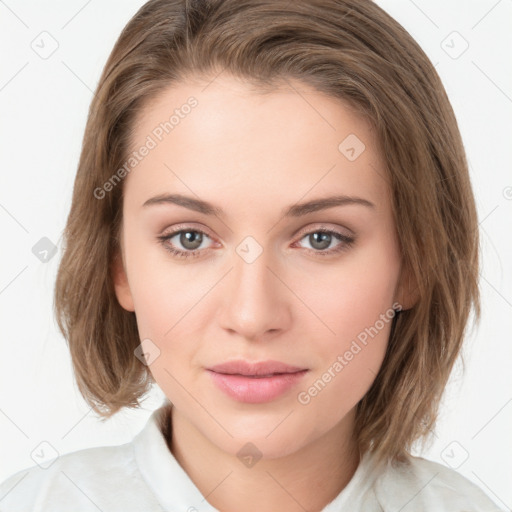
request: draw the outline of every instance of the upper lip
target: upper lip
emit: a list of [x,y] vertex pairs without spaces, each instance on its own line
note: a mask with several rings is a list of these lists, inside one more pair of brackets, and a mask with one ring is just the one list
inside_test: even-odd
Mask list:
[[272,360],[251,362],[240,360],[233,360],[206,368],[217,373],[246,375],[246,376],[296,373],[307,369],[286,364],[282,362]]

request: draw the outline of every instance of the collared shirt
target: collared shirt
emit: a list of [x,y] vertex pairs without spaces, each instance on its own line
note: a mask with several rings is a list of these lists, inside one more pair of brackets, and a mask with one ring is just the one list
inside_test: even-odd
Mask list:
[[[163,405],[152,413],[143,429],[128,444],[88,448],[59,456],[46,470],[37,465],[13,474],[0,485],[0,512],[214,512],[218,512],[203,496],[169,449],[164,434],[164,428],[172,404],[166,400]],[[395,512],[399,510],[403,512],[502,512],[479,487],[452,469],[420,457],[408,456],[409,464],[389,464],[378,468],[373,464],[371,453],[366,453],[362,458],[352,478],[336,498],[323,508],[321,512]]]

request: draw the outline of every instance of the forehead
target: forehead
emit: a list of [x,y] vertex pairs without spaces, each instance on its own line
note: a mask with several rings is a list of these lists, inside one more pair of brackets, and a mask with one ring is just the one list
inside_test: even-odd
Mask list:
[[152,194],[181,190],[190,194],[214,196],[219,193],[229,194],[230,201],[244,203],[265,197],[266,202],[294,203],[306,195],[312,198],[333,191],[350,195],[364,195],[377,204],[385,200],[387,185],[375,135],[369,122],[342,100],[328,96],[300,82],[289,80],[275,89],[260,90],[255,86],[231,76],[222,75],[212,80],[189,80],[172,85],[147,104],[139,114],[132,133],[131,150],[136,152],[145,145],[152,147],[137,163],[126,179],[125,198],[140,205]]

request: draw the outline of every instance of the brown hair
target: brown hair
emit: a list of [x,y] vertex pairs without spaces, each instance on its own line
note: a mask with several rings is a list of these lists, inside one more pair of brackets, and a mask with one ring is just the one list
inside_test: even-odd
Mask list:
[[140,9],[123,30],[105,66],[90,108],[74,188],[71,208],[64,233],[64,250],[57,277],[54,302],[58,325],[69,344],[77,383],[86,401],[105,419],[124,407],[136,407],[153,382],[149,369],[133,355],[140,342],[134,313],[124,310],[117,301],[111,275],[112,262],[119,253],[119,232],[122,210],[122,182],[98,200],[94,191],[107,182],[126,160],[135,118],[159,92],[187,77],[213,77],[223,70],[266,91],[289,77],[356,106],[371,122],[376,131],[389,178],[393,211],[404,265],[416,286],[417,303],[394,318],[387,351],[381,368],[371,388],[357,406],[355,433],[361,455],[372,450],[379,461],[401,460],[416,440],[425,440],[436,421],[440,399],[461,347],[472,305],[480,319],[478,280],[478,230],[476,209],[462,143],[452,108],[434,67],[405,29],[370,0],[150,0]]

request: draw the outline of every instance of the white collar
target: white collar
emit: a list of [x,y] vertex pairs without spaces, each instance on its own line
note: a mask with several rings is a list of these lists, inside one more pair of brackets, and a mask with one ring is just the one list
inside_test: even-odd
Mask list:
[[219,512],[209,504],[176,459],[168,447],[162,431],[164,426],[164,422],[168,417],[172,404],[166,399],[163,405],[152,413],[143,429],[133,440],[136,461],[145,480],[156,496],[163,508],[167,510],[178,511]]
[[[169,418],[170,410],[173,404],[166,398],[163,405],[152,413],[143,429],[134,438],[132,443],[134,447],[136,461],[142,475],[164,509],[176,511],[191,512],[219,512],[206,500],[185,471],[180,465],[168,447],[163,433],[165,421]],[[373,484],[377,474],[373,469],[370,455],[366,453],[361,460],[351,480],[335,499],[324,508],[322,512],[340,511],[345,507],[352,508],[360,501]]]

